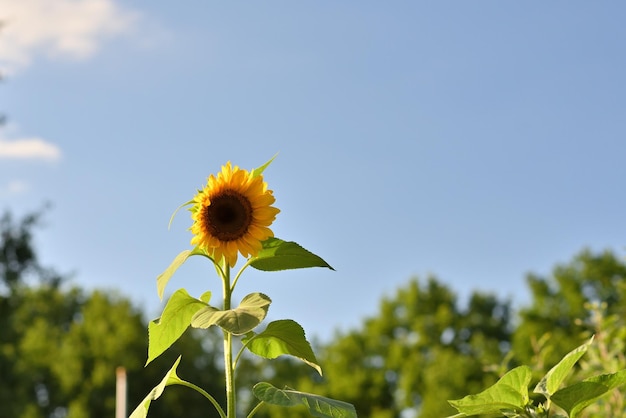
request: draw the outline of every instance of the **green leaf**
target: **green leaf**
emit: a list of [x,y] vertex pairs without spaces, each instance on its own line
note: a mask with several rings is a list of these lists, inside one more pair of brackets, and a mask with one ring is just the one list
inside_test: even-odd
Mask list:
[[548,399],[558,390],[561,384],[576,363],[585,353],[593,340],[593,336],[591,339],[585,343],[570,352],[543,377],[534,389],[534,393],[539,393],[543,395]]
[[294,242],[289,242],[281,240],[277,238],[269,238],[262,243],[264,248],[251,260],[250,265],[257,269],[265,271],[274,271],[314,267],[325,267],[334,270],[330,265],[320,257],[310,252]]
[[206,255],[198,246],[192,250],[186,250],[181,252],[173,261],[167,268],[164,272],[157,277],[157,290],[159,298],[162,300],[164,291],[167,284],[174,273],[190,256],[197,255]]
[[181,359],[180,355],[174,364],[159,384],[152,389],[152,390],[143,400],[132,413],[129,418],[146,418],[151,401],[158,399],[165,389],[165,387],[176,383],[180,380],[176,374],[176,369]]
[[296,322],[292,320],[280,320],[269,323],[264,331],[256,335],[252,335],[243,339],[243,342],[250,351],[255,354],[264,358],[273,359],[283,355],[290,355],[300,359],[315,369],[322,376],[322,371],[309,342],[305,339],[305,333],[302,327]]
[[529,401],[528,388],[532,375],[530,368],[526,366],[521,366],[513,369],[500,378],[495,384],[478,394],[470,395],[458,400],[450,400],[449,403],[461,413],[468,416],[482,414],[496,414],[505,409],[517,411],[522,411]]
[[178,289],[169,299],[160,318],[149,323],[148,330],[149,341],[148,350],[148,357],[146,365],[163,353],[168,348],[180,337],[189,326],[195,313],[208,306],[206,303],[190,296],[185,289]]
[[571,418],[575,418],[583,409],[592,404],[599,398],[614,389],[626,383],[626,370],[622,370],[612,374],[606,374],[592,377],[557,391],[552,395],[551,400],[556,404],[566,411]]
[[240,304],[237,308],[228,310],[222,310],[206,305],[195,313],[191,319],[191,326],[198,328],[207,328],[212,325],[220,326],[222,329],[235,335],[241,335],[247,333],[260,324],[265,317],[271,301],[269,297],[261,293],[253,293],[244,297]]
[[304,405],[308,408],[310,413],[315,417],[344,418],[356,418],[357,416],[354,406],[348,403],[312,394],[301,392],[286,388],[285,390],[278,389],[269,383],[265,382],[259,382],[253,388],[253,394],[260,400],[268,404],[289,407]]
[[208,304],[212,295],[212,292],[210,291],[206,291],[201,295],[199,299],[204,302]]
[[263,172],[273,161],[277,156],[279,154],[275,154],[272,158],[265,163],[259,167],[254,169],[250,172],[253,178],[263,173]]
[[191,383],[181,379],[177,376],[176,371],[181,359],[181,355],[178,358],[162,380],[143,400],[132,413],[129,418],[146,418],[148,413],[149,408],[152,401],[158,399],[164,391],[166,386],[177,385],[181,385],[189,387],[200,393],[212,403],[218,412],[221,418],[226,418],[226,415],[216,400],[209,394],[201,388]]

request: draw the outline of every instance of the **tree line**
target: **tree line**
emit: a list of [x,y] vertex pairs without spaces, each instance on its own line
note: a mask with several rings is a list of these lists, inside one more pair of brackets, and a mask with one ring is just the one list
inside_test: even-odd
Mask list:
[[[625,369],[626,317],[626,264],[611,251],[595,252],[583,250],[567,263],[556,265],[549,276],[531,274],[526,278],[531,302],[514,311],[512,301],[490,293],[473,292],[467,301],[460,301],[453,289],[435,277],[412,278],[394,294],[381,299],[377,312],[350,331],[337,332],[332,340],[315,347],[325,375],[321,378],[313,369],[284,357],[269,364],[245,357],[236,377],[245,388],[261,380],[354,403],[359,416],[376,418],[445,417],[455,413],[446,401],[480,391],[492,384],[507,370],[519,364],[533,365],[538,376],[576,346],[595,334],[595,344],[576,371],[576,379],[598,370]],[[78,418],[115,416],[115,369],[123,365],[128,372],[128,404],[130,410],[155,386],[180,354],[183,358],[178,375],[203,387],[223,403],[223,374],[220,368],[221,338],[214,330],[186,333],[166,354],[144,369],[147,349],[146,326],[150,319],[125,296],[107,291],[87,291],[70,283],[66,276],[40,264],[32,242],[43,213],[31,214],[16,220],[8,212],[0,218],[0,416],[24,418]],[[183,387],[171,387],[150,408],[150,417],[218,417],[204,397]],[[615,392],[586,412],[587,417],[626,416],[621,393]],[[255,418],[308,417],[305,409],[268,408],[260,410]],[[239,393],[240,400],[250,399],[250,393]]]

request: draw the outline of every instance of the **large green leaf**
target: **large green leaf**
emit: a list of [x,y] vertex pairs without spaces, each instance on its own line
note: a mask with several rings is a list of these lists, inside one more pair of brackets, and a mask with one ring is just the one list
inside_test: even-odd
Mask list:
[[276,358],[282,355],[290,355],[298,358],[314,368],[321,375],[322,371],[309,342],[306,339],[304,330],[298,323],[292,320],[280,320],[269,323],[264,332],[244,338],[243,342],[249,350],[255,354],[265,358],[272,359]]
[[310,413],[316,417],[339,418],[356,418],[357,416],[354,406],[348,403],[312,394],[297,391],[290,389],[281,390],[266,382],[259,382],[253,388],[253,394],[260,400],[268,404],[289,407],[304,405],[308,408]]
[[204,308],[207,307],[207,303],[190,296],[185,289],[178,289],[169,299],[160,318],[150,322],[148,328],[149,345],[148,346],[148,357],[146,365],[159,356],[173,344],[184,332],[188,328],[195,313]]
[[180,355],[178,358],[162,380],[142,401],[131,414],[129,418],[146,418],[148,413],[149,408],[152,401],[158,399],[164,391],[166,386],[177,385],[183,385],[191,388],[202,394],[204,396],[212,403],[217,410],[221,418],[226,418],[226,415],[215,399],[205,391],[192,383],[185,381],[179,378],[176,373],[176,370],[181,359]]
[[592,404],[599,398],[614,389],[626,383],[626,370],[622,370],[612,374],[606,374],[592,377],[557,391],[552,395],[551,400],[566,411],[570,418],[575,418],[583,409]]
[[192,250],[186,250],[181,252],[166,269],[164,272],[157,277],[157,290],[159,298],[162,300],[165,288],[172,276],[175,272],[190,256],[197,255],[206,255],[203,250],[197,247]]
[[483,414],[497,414],[504,410],[522,411],[529,401],[528,388],[532,375],[530,368],[526,366],[521,366],[511,370],[503,376],[492,386],[478,394],[470,395],[458,400],[447,401],[462,414],[456,416],[467,416]]
[[570,352],[543,377],[534,389],[534,393],[539,393],[550,399],[551,395],[555,393],[559,388],[561,384],[576,363],[585,353],[593,340],[593,336],[590,340]]
[[222,310],[206,305],[195,313],[191,319],[191,326],[198,328],[208,328],[209,326],[216,325],[229,332],[235,335],[242,335],[254,329],[266,316],[271,300],[268,296],[261,293],[253,293],[244,297],[237,308],[228,310]]
[[277,238],[269,238],[263,242],[263,249],[251,260],[250,265],[257,269],[265,271],[274,271],[314,267],[325,267],[334,270],[329,264],[320,257],[303,248],[298,243],[284,241]]

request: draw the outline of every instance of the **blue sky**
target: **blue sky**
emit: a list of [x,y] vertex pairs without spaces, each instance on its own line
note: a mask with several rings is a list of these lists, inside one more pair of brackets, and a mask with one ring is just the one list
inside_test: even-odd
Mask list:
[[[279,238],[296,241],[326,259],[337,271],[319,269],[276,273],[247,272],[235,296],[259,290],[273,298],[269,319],[294,318],[310,333],[325,339],[337,328],[356,327],[364,316],[376,314],[379,300],[415,276],[435,275],[465,298],[474,288],[523,302],[527,296],[524,277],[529,271],[547,275],[556,262],[566,262],[583,248],[610,249],[623,256],[625,246],[623,181],[626,177],[626,47],[625,4],[618,2],[555,1],[551,2],[414,2],[198,2],[90,0],[1,0],[0,66],[6,75],[0,87],[0,110],[9,115],[8,123],[0,132],[0,207],[21,215],[52,201],[45,228],[37,232],[37,248],[44,262],[63,272],[73,272],[73,284],[121,290],[155,318],[160,311],[154,280],[179,252],[189,247],[189,214],[181,211],[168,232],[167,223],[175,207],[191,198],[207,177],[228,160],[244,168],[254,168],[279,152],[265,176],[281,210],[273,229]],[[220,289],[209,264],[191,259],[174,277],[167,290],[185,287],[193,294]]]

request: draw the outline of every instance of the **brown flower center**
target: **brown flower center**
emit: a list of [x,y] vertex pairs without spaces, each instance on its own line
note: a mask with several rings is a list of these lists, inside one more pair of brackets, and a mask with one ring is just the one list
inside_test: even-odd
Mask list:
[[243,195],[237,192],[231,190],[227,190],[217,195],[212,197],[210,205],[205,208],[205,224],[209,233],[221,241],[229,241],[236,240],[245,235],[252,221],[252,207],[249,200]]

